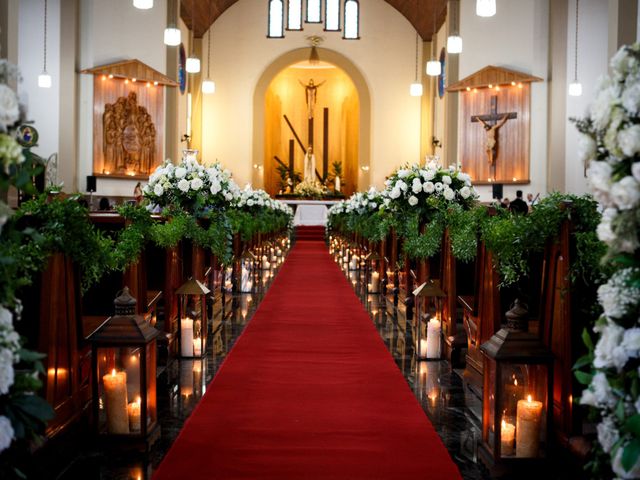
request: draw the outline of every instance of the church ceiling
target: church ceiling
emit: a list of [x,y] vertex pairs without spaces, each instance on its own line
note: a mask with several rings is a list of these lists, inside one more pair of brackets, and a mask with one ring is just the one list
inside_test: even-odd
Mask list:
[[[418,31],[423,39],[427,40],[431,38],[434,28],[434,15],[436,19],[436,29],[440,27],[445,20],[447,0],[385,0],[405,16]],[[202,37],[212,23],[227,9],[238,0],[181,0],[180,16],[190,29],[193,25],[194,35],[198,38]],[[262,8],[267,12],[267,0],[253,0]],[[366,10],[366,2],[361,2],[361,8]]]

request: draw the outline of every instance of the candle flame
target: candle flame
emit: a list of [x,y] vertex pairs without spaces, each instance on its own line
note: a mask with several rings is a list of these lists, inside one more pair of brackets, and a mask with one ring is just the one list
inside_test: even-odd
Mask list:
[[528,395],[527,399],[530,404],[532,402],[532,398],[531,395]]
[[505,429],[506,427],[506,423],[504,419],[503,419],[501,423],[502,428]]
[[114,369],[112,369],[111,375],[114,376],[116,375],[116,370]]
[[517,379],[514,380],[514,385],[517,386],[518,384]]
[[136,399],[136,403],[137,403],[139,407],[141,403],[141,398],[139,395]]

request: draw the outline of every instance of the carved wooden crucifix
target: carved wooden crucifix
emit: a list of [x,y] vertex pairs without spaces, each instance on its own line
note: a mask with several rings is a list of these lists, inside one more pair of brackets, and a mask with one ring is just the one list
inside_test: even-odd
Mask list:
[[507,120],[517,118],[517,112],[498,113],[498,97],[494,95],[491,98],[491,114],[475,115],[471,116],[471,122],[480,122],[486,131],[486,138],[485,149],[490,167],[493,172],[493,178],[496,179],[496,162],[498,138],[497,135],[499,128],[503,126]]

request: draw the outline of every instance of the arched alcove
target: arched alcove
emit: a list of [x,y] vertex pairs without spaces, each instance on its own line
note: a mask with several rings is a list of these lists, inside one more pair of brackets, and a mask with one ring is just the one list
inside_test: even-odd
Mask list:
[[[254,168],[252,178],[253,186],[260,187],[265,187],[265,167],[271,163],[265,161],[265,146],[266,110],[265,101],[269,87],[276,76],[291,65],[308,60],[309,48],[301,48],[285,53],[269,65],[263,72],[258,81],[254,92],[253,105],[254,112],[253,119],[253,160]],[[367,186],[369,182],[368,168],[361,169],[369,166],[371,143],[371,107],[369,89],[364,77],[357,67],[346,57],[336,51],[325,49],[320,49],[320,56],[323,61],[336,66],[348,76],[355,87],[358,95],[359,121],[358,130],[357,177],[359,186]]]

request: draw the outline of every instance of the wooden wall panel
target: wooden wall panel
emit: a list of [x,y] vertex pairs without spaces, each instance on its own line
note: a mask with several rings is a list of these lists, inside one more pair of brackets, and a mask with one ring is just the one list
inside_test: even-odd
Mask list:
[[[163,161],[164,129],[164,88],[160,86],[155,86],[142,82],[133,82],[115,78],[111,79],[97,74],[94,78],[93,136],[93,175],[117,178],[132,178],[147,179],[150,173]],[[104,143],[104,134],[103,117],[106,104],[115,104],[120,97],[127,98],[132,91],[136,94],[137,105],[144,108],[150,114],[155,130],[155,146],[153,156],[148,165],[143,165],[138,168],[130,166],[119,171],[115,168],[115,164],[105,160]]]
[[[530,131],[530,85],[525,83],[521,88],[514,86],[501,87],[499,91],[484,88],[460,92],[459,115],[458,125],[459,129],[458,143],[459,157],[463,170],[471,175],[474,184],[507,183],[529,183]],[[494,174],[489,164],[485,149],[487,133],[480,122],[470,122],[473,115],[491,114],[491,99],[493,95],[497,97],[498,114],[512,112],[517,112],[517,118],[508,120],[498,131],[497,140],[496,170]]]

